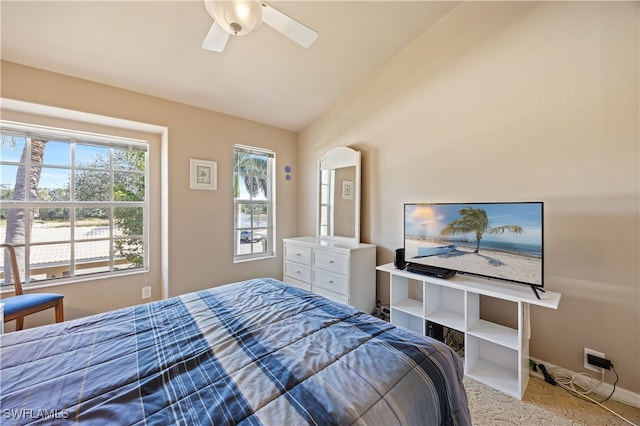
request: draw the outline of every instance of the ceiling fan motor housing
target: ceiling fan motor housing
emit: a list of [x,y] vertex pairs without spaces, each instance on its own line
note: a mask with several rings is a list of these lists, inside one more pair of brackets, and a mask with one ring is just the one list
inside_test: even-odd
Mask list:
[[249,33],[260,26],[262,22],[262,2],[255,0],[245,0],[223,1],[206,0],[205,5],[208,12],[221,27],[229,33],[237,36],[241,36]]

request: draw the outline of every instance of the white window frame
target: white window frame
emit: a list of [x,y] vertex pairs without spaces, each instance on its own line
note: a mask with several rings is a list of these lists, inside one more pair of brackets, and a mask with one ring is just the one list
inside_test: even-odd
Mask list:
[[[145,152],[145,193],[143,201],[114,201],[112,192],[108,202],[76,201],[73,188],[74,179],[71,179],[71,192],[69,201],[13,200],[0,200],[0,207],[5,208],[18,208],[25,209],[25,229],[31,229],[31,216],[27,211],[32,208],[68,208],[70,212],[70,240],[56,241],[32,242],[30,233],[26,231],[24,244],[16,244],[17,249],[24,248],[25,260],[30,258],[31,247],[62,243],[67,243],[71,245],[68,276],[64,276],[64,282],[75,282],[90,279],[113,277],[133,272],[142,273],[149,273],[149,172],[149,157],[150,147],[148,141],[79,131],[1,120],[0,125],[3,134],[25,137],[29,145],[32,139],[54,140],[58,142],[70,142],[72,153],[76,144],[83,144],[112,148],[131,148]],[[76,239],[74,235],[74,222],[75,208],[96,207],[109,208],[113,214],[113,208],[124,207],[138,207],[143,209],[143,235],[133,237],[142,239],[144,248],[143,265],[130,269],[118,269],[114,267],[114,252],[110,250],[108,271],[76,275],[76,261],[74,249],[74,243],[85,243],[86,239]],[[21,278],[27,286],[32,285],[36,287],[49,284],[57,284],[61,277],[31,280],[31,265],[20,265]],[[109,225],[109,237],[100,239],[108,242],[110,248],[114,243],[118,238],[114,233],[114,219],[111,213]],[[71,177],[77,168],[72,159],[70,166],[59,166],[43,164],[42,166],[70,170]],[[20,166],[20,162],[0,160],[0,166]],[[31,166],[29,157],[24,164],[27,170],[26,179],[28,179]],[[109,170],[112,181],[115,170],[111,163]]]
[[[275,179],[275,172],[276,157],[275,152],[270,150],[246,145],[235,144],[233,148],[233,157],[234,161],[233,168],[233,200],[234,216],[233,236],[234,240],[233,249],[233,259],[234,263],[275,257],[276,255],[274,239],[276,234],[275,232],[276,214]],[[235,157],[236,153],[243,153],[264,156],[268,158],[267,173],[268,178],[266,200],[245,199],[237,198],[235,184],[240,181],[236,177],[237,171],[235,161]],[[242,231],[249,231],[251,236],[255,235],[254,229],[262,229],[262,227],[253,228],[253,219],[250,226],[244,226],[240,223],[237,223],[240,217],[240,211],[241,205],[252,204],[257,205],[262,204],[267,205],[268,216],[266,225],[267,231],[266,240],[266,246],[263,251],[253,252],[253,242],[250,242],[251,249],[249,253],[239,253],[241,245],[240,236]]]

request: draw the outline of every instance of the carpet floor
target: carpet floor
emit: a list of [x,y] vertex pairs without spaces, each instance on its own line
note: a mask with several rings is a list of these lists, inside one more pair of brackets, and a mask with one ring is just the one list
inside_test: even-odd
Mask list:
[[[572,393],[558,386],[553,386],[535,377],[531,377],[522,401],[516,399],[465,376],[464,383],[468,397],[473,424],[478,426],[493,425],[525,425],[529,426],[542,425],[546,426],[567,425],[595,425],[599,426],[614,425],[635,425],[640,426],[640,409],[611,400],[604,403],[605,406],[629,420],[628,422],[620,418],[603,408],[576,396]],[[593,399],[600,400],[604,398],[597,395]]]

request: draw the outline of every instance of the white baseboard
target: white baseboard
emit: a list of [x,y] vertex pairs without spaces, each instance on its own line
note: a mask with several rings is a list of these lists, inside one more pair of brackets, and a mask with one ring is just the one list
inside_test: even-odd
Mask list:
[[[618,387],[617,386],[611,398],[628,405],[640,408],[640,394]],[[613,384],[603,383],[593,391],[599,395],[607,397],[613,390]],[[570,375],[576,374],[577,373],[567,369],[547,362],[530,357],[530,359],[539,364],[543,364],[548,369],[560,369]],[[544,376],[540,370],[538,369],[537,373],[530,369],[530,375],[544,380]]]

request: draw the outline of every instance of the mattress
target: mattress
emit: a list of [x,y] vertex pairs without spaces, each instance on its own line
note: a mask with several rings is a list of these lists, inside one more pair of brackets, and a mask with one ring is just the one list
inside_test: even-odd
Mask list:
[[73,423],[115,425],[196,425],[200,424],[293,425],[305,424],[326,425],[368,424],[393,425],[471,425],[463,379],[462,361],[448,347],[434,340],[397,327],[345,305],[336,303],[315,294],[267,277],[225,285],[177,297],[0,336],[0,404],[2,424],[60,424]]

